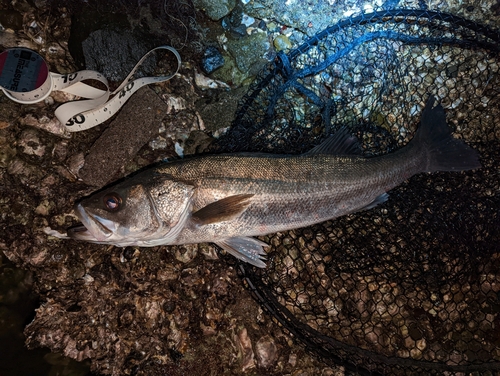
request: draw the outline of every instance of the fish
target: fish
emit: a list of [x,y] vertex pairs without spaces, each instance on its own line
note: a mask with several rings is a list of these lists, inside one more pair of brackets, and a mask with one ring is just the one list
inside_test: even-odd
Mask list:
[[306,153],[295,155],[252,153],[209,154],[160,163],[145,169],[76,202],[74,210],[81,223],[66,230],[70,239],[121,247],[132,246],[146,247],[203,243],[214,243],[239,259],[261,268],[265,267],[267,244],[256,237],[287,230],[305,227],[359,211],[371,209],[387,200],[389,191],[416,174],[440,171],[462,171],[480,168],[479,153],[462,140],[453,137],[451,129],[447,123],[444,109],[431,94],[422,111],[420,123],[414,136],[407,144],[394,152],[369,158],[362,155],[362,149],[357,139],[343,128]]

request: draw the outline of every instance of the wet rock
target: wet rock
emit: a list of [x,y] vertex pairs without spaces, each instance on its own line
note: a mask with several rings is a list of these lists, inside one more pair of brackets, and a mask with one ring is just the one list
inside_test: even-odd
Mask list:
[[160,136],[157,137],[149,142],[149,147],[153,150],[166,150],[170,145],[170,143],[164,137]]
[[218,297],[227,296],[230,292],[230,283],[232,282],[231,273],[227,271],[223,272],[218,276],[214,276],[213,280],[207,285],[207,289],[208,289]]
[[[92,32],[82,45],[86,69],[98,71],[111,81],[119,82],[125,79],[140,58],[152,48],[154,44],[146,43],[148,39],[126,30],[117,31],[104,29]],[[155,67],[156,63],[154,58],[148,58],[141,66],[139,73],[146,75],[151,75]]]
[[[252,17],[248,15],[243,13],[241,23],[245,25],[248,28],[256,22],[255,18]],[[247,28],[247,34],[249,34],[249,30]],[[260,25],[260,22],[259,23]]]
[[23,153],[31,156],[42,157],[45,155],[46,147],[44,143],[41,140],[37,132],[33,129],[28,129],[23,131],[18,142],[18,146]]
[[244,38],[230,39],[227,44],[228,52],[232,55],[236,62],[237,68],[242,72],[247,74],[247,76],[251,76],[257,74],[262,68],[267,61],[264,57],[270,46],[267,34],[263,32],[258,32]]
[[27,179],[34,175],[36,170],[35,166],[32,165],[16,157],[16,158],[12,159],[9,164],[7,168],[7,172],[12,175],[17,175]]
[[289,39],[286,35],[279,35],[274,39],[273,44],[274,46],[277,51],[282,51],[287,52],[292,46],[292,44]]
[[[67,170],[73,177],[77,177],[79,174],[80,169],[82,168],[85,162],[85,160],[84,153],[80,152],[72,155],[68,158],[67,165]],[[64,176],[71,180],[71,177],[69,177],[65,174],[61,174]]]
[[118,170],[131,160],[139,150],[143,146],[158,133],[161,121],[167,112],[167,106],[150,88],[141,88],[126,104],[112,123],[93,145],[85,159],[85,164],[78,174],[88,185],[101,186],[113,179]]
[[176,302],[173,300],[167,300],[163,305],[163,310],[168,313],[173,313],[176,307]]
[[224,82],[216,80],[214,80],[202,74],[196,72],[194,76],[194,81],[197,87],[201,89],[229,89],[229,85],[228,85]]
[[201,276],[201,272],[199,267],[194,267],[196,268],[189,268],[183,269],[181,275],[180,274],[181,282],[182,284],[188,288],[191,289],[195,286],[204,284],[204,280]]
[[252,347],[252,343],[246,328],[243,328],[238,331],[236,338],[235,338],[237,343],[241,358],[242,371],[246,371],[250,369],[255,367],[255,358],[254,353]]
[[177,113],[173,113],[165,117],[164,122],[167,127],[162,132],[167,139],[171,139],[168,142],[174,143],[175,151],[179,157],[184,155],[184,142],[188,139],[191,132],[203,129],[203,124],[199,116],[191,110],[185,110]]
[[79,69],[85,68],[85,59],[83,49],[83,42],[88,39],[90,34],[105,27],[110,30],[125,30],[130,29],[130,24],[128,18],[109,9],[105,11],[96,7],[88,7],[82,6],[80,10],[71,16],[71,26],[68,44],[68,49],[75,62]]
[[237,68],[235,59],[229,54],[225,53],[225,64],[220,68],[216,71],[212,73],[212,77],[223,82],[226,82],[233,87],[237,87],[243,84],[248,80],[249,76],[247,73],[243,73]]
[[206,151],[213,140],[213,138],[209,136],[203,131],[193,131],[185,142],[184,149],[184,155],[191,155],[198,154],[202,153]]
[[238,102],[245,93],[247,88],[240,88],[238,89],[233,89],[230,91],[225,91],[221,92],[217,95],[207,95],[207,97],[201,98],[195,103],[197,110],[204,122],[205,128],[213,132],[229,127],[234,119],[234,115],[238,105]]
[[267,335],[259,339],[255,346],[255,350],[257,359],[257,363],[259,367],[264,368],[268,368],[274,365],[277,360],[278,354],[276,345],[274,340],[271,336]]
[[195,73],[195,85],[201,89],[215,89],[220,88],[229,89],[229,86],[225,83],[221,81],[215,80],[198,73]]
[[52,105],[55,103],[65,103],[71,101],[77,100],[80,98],[79,97],[73,94],[67,92],[61,91],[53,91],[50,95],[50,96],[45,99],[45,103],[48,105]]
[[54,207],[54,203],[48,200],[44,200],[36,207],[35,212],[35,213],[40,215],[45,216],[49,215],[52,210],[53,212]]
[[0,136],[0,168],[6,168],[9,164],[9,162],[13,159],[16,154],[16,150],[13,148],[9,146],[7,138]]
[[269,25],[273,24],[271,23],[267,24],[264,20],[260,20],[258,23],[257,27],[264,31],[271,31],[272,29]]
[[192,261],[197,255],[198,244],[189,244],[181,247],[177,247],[175,251],[175,256],[177,260],[183,263],[188,263]]
[[231,11],[235,6],[237,0],[194,0],[193,2],[196,8],[201,10],[205,12],[209,18],[215,21],[219,20],[231,12]]
[[165,98],[163,98],[167,105],[167,114],[173,113],[184,110],[187,108],[187,103],[185,99],[181,97],[169,96]]
[[246,30],[247,26],[243,22],[243,16],[244,16],[242,7],[238,4],[233,10],[232,12],[222,19],[221,23],[223,28],[231,32],[235,36],[246,36]]
[[200,254],[204,256],[206,260],[216,260],[219,258],[216,250],[215,247],[206,243],[204,243],[199,245],[199,250]]
[[60,178],[55,174],[49,174],[41,181],[40,186],[40,196],[43,197],[48,197],[53,194],[54,188],[55,187],[60,186],[61,184]]
[[223,66],[225,62],[224,58],[217,48],[210,45],[204,52],[201,62],[201,68],[205,74],[210,74],[219,68]]
[[56,143],[52,151],[52,154],[54,161],[60,162],[65,160],[67,156],[68,150],[68,143],[65,139],[63,141]]
[[29,114],[19,120],[22,125],[26,125],[41,129],[48,132],[61,137],[66,138],[70,138],[71,136],[64,125],[60,123],[58,119],[54,117],[50,118],[44,115],[37,117],[33,114]]

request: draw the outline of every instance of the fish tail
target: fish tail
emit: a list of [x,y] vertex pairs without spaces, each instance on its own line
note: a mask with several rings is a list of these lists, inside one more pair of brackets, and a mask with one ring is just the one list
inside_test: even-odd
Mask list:
[[435,98],[430,96],[422,113],[420,126],[415,136],[415,142],[420,144],[426,151],[428,157],[425,172],[444,171],[460,171],[476,169],[481,167],[477,151],[467,145],[464,141],[453,138],[451,129],[446,122],[446,115],[442,106],[439,104],[433,108]]

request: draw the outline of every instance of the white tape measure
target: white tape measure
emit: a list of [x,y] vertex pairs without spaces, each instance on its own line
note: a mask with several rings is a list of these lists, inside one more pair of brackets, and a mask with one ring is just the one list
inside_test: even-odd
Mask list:
[[[105,121],[118,112],[132,94],[145,85],[167,81],[177,73],[181,65],[181,57],[174,48],[167,46],[161,46],[153,49],[143,56],[123,82],[114,92],[110,93],[107,79],[97,72],[88,70],[84,70],[69,74],[63,75],[50,72],[46,63],[42,57],[34,51],[26,48],[13,48],[0,53],[0,87],[7,97],[19,103],[28,104],[39,102],[48,97],[52,91],[64,91],[87,99],[62,104],[56,109],[55,114],[59,121],[66,126],[68,131],[75,132],[91,128]],[[132,80],[133,75],[141,64],[152,52],[160,49],[167,50],[174,54],[177,60],[177,69],[169,76],[145,77]],[[81,82],[90,79],[96,80],[106,85],[106,90],[97,89]]]

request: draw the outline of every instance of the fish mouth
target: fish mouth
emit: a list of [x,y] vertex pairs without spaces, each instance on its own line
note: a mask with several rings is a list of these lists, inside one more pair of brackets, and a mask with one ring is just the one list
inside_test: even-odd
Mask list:
[[67,234],[71,239],[93,242],[106,242],[109,237],[112,236],[114,226],[112,222],[89,214],[81,204],[77,204],[74,210],[81,223],[67,229]]
[[80,223],[67,229],[67,234],[71,239],[87,241],[97,241],[96,237],[94,237],[82,223]]

